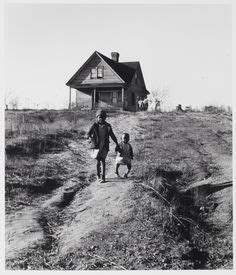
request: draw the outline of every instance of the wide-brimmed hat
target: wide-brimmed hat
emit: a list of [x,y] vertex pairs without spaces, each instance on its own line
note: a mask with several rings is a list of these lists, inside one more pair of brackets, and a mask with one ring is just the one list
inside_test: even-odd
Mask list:
[[96,117],[100,116],[101,117],[106,118],[107,116],[107,115],[106,111],[105,111],[101,109],[99,109],[96,113]]

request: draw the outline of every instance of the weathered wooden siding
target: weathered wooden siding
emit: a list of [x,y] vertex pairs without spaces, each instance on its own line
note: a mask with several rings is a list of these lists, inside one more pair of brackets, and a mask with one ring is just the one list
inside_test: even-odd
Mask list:
[[[143,88],[138,85],[134,84],[127,89],[127,99],[128,103],[127,110],[131,111],[135,111],[138,110],[138,106],[137,102],[138,97],[142,97],[142,98],[146,96],[146,94],[144,92]],[[132,94],[134,94],[134,102],[131,101],[133,100],[132,97],[133,97]]]
[[[105,108],[121,109],[124,105],[125,110],[134,111],[138,110],[137,101],[138,97],[143,96],[145,95],[142,88],[139,86],[135,85],[131,85],[124,93],[124,102],[122,105],[121,98],[121,88],[119,89],[114,88],[109,90],[105,90],[97,89],[96,93],[98,94],[98,99],[96,103],[96,107]],[[94,100],[93,96],[94,92],[94,89],[89,90],[91,91],[83,92],[77,91],[77,105],[86,107],[90,109],[92,108],[92,103]],[[112,102],[112,92],[117,92],[118,97],[117,98],[117,103]],[[132,104],[132,94],[134,94],[134,103],[136,104]]]
[[[121,89],[114,89],[116,88],[109,90],[101,90],[101,89],[96,91],[96,107],[104,108],[109,109],[120,109],[123,107],[122,100]],[[92,102],[94,102],[94,89],[90,89],[92,90],[86,92],[82,92],[77,90],[76,102],[77,106],[81,107],[81,106],[85,108],[92,109]],[[112,95],[113,91],[117,93],[117,102],[114,102]]]
[[[107,91],[98,91],[99,97],[98,95],[99,101],[98,99],[97,107],[104,108],[122,108],[121,95],[121,90],[119,90],[113,89],[115,90]],[[117,102],[114,102],[113,96],[112,95],[114,91],[117,95]]]
[[145,94],[144,89],[145,91],[145,86],[143,80],[142,74],[140,68],[141,67],[138,67],[136,73],[137,77],[137,81],[134,74],[134,76],[130,84],[130,88],[128,88],[133,90],[131,91],[134,91],[138,96],[142,96],[142,98]]
[[[123,83],[123,82],[109,67],[99,56],[95,56],[86,66],[86,67],[82,69],[82,70],[77,77],[73,80],[73,84],[74,86],[82,84],[99,84],[118,83]],[[104,68],[104,76],[105,77],[96,79],[98,78],[91,79],[90,76],[91,69],[94,68],[98,67],[99,66],[103,66]]]
[[127,102],[127,104],[126,109],[130,111],[134,111],[136,110],[136,106],[135,106],[136,104],[133,105],[132,102],[132,94],[133,92],[135,99],[134,97],[136,103],[137,94],[136,96],[136,90],[134,86],[131,86],[127,89],[125,98]]
[[92,109],[92,103],[91,92],[82,92],[78,90],[75,92],[77,93],[76,100],[76,104],[79,108],[80,107],[88,109]]
[[135,81],[135,77],[133,78],[132,83],[134,85],[136,85],[143,89],[145,89],[145,85],[142,73],[140,66],[138,66],[136,71],[137,77],[137,81]]
[[145,98],[146,97],[144,81],[143,82],[143,78],[140,67],[138,67],[136,73],[137,77],[134,76],[131,82],[129,87],[126,92],[126,94],[127,94],[125,98],[127,101],[126,105],[126,109],[130,111],[134,111],[138,110],[138,106],[137,102],[139,97]]

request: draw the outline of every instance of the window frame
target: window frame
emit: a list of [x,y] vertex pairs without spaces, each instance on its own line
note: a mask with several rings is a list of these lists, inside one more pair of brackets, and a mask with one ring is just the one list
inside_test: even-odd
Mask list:
[[[97,69],[97,78],[100,79],[104,78],[104,66],[98,66]],[[101,75],[98,73],[101,72]]]
[[97,69],[95,68],[91,68],[90,73],[90,79],[97,79]]

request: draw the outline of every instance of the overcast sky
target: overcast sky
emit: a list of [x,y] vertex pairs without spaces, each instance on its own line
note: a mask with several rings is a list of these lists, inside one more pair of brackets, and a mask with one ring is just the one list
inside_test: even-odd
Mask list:
[[201,106],[210,104],[219,105],[231,105],[231,7],[227,5],[152,5],[148,4],[138,5],[109,5],[101,4],[97,5],[73,4],[7,4],[5,12],[5,40],[6,62],[6,92],[8,100],[17,96],[20,107],[31,107],[64,108],[68,106],[69,89],[65,84],[94,51],[96,50],[109,57],[112,51],[118,51],[120,55],[120,61],[140,61],[147,89],[150,91],[163,88],[168,90],[168,104],[174,106],[179,103],[184,105]]

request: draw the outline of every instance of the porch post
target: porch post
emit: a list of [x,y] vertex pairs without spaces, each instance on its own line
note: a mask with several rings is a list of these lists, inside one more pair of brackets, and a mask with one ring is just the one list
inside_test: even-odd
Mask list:
[[122,87],[122,110],[124,110],[124,87]]
[[76,107],[78,107],[78,90],[75,90],[76,94]]
[[94,88],[94,106],[93,106],[95,110],[96,106],[96,88]]
[[91,90],[91,111],[93,108],[93,90]]
[[69,104],[68,109],[71,109],[71,87],[69,87]]

